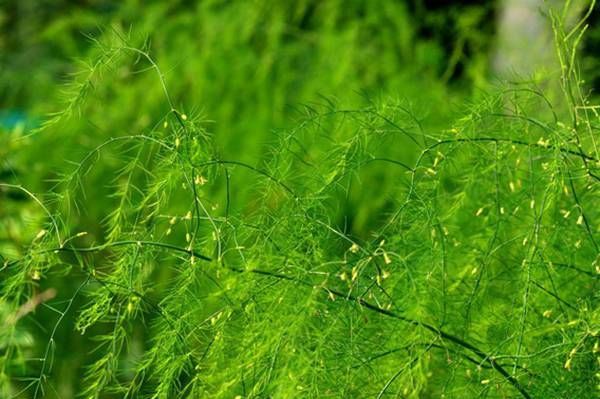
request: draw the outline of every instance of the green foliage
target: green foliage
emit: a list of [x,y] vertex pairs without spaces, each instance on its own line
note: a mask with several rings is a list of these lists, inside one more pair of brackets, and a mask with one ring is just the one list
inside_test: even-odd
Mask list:
[[[586,21],[565,28],[565,15],[552,15],[561,72],[545,81],[509,85],[470,95],[448,90],[441,81],[413,81],[429,69],[419,63],[396,71],[398,59],[416,52],[402,2],[360,6],[367,17],[355,21],[351,5],[302,3],[317,15],[302,34],[286,25],[308,11],[276,5],[265,12],[263,3],[202,2],[195,11],[202,23],[181,12],[159,27],[151,41],[115,27],[101,32],[65,94],[65,104],[37,130],[2,132],[3,178],[0,184],[1,270],[0,396],[5,397],[165,398],[180,397],[589,397],[597,392],[599,351],[598,264],[600,155],[595,142],[600,120],[584,91],[577,67],[577,50]],[[170,8],[163,2],[150,5],[140,30],[160,25]],[[368,44],[368,33],[390,14],[399,15],[376,36],[396,38]],[[346,102],[338,99],[348,81],[360,83],[363,94]],[[195,45],[175,25],[204,38]],[[130,2],[122,11],[133,19],[138,9]],[[221,73],[230,73],[230,79],[210,84]],[[163,70],[183,59],[175,74]],[[453,108],[447,98],[464,104]],[[348,52],[333,61],[330,54]]]

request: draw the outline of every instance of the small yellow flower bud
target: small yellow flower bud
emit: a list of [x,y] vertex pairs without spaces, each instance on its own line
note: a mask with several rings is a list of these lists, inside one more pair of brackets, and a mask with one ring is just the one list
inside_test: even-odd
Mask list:
[[46,235],[47,231],[48,230],[43,229],[41,230],[40,230],[34,239],[35,240],[37,240],[41,238],[45,235]]
[[570,356],[566,361],[564,365],[564,368],[568,370],[571,370],[572,364],[572,359]]
[[388,252],[384,252],[383,255],[384,260],[385,264],[390,264],[392,262],[390,258],[387,253]]
[[203,185],[207,183],[209,181],[203,177],[204,176],[198,175],[195,178],[195,184],[198,185]]

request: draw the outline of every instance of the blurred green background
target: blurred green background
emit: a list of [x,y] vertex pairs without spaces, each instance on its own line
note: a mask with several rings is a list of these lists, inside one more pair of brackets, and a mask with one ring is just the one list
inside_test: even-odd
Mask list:
[[[545,121],[568,115],[558,88],[559,68],[555,60],[551,26],[542,2],[488,1],[441,2],[420,0],[392,1],[303,0],[295,1],[66,1],[4,0],[0,6],[0,183],[25,187],[30,193],[43,196],[45,206],[56,216],[65,236],[83,231],[88,234],[74,241],[86,246],[144,229],[131,211],[122,215],[112,212],[146,197],[128,191],[123,171],[133,159],[150,171],[132,177],[133,185],[143,186],[153,173],[155,149],[143,149],[128,142],[94,151],[107,140],[132,135],[166,134],[175,122],[153,65],[137,52],[113,51],[124,44],[148,52],[161,70],[173,106],[195,125],[207,152],[201,160],[219,159],[242,162],[270,173],[298,190],[301,196],[323,198],[322,204],[309,209],[357,240],[372,241],[397,206],[408,185],[405,170],[375,165],[355,173],[358,183],[340,182],[336,174],[322,175],[313,171],[336,171],[346,152],[360,151],[412,165],[432,139],[459,127],[477,136],[479,129],[502,136],[507,126],[536,142],[539,137],[514,121],[474,121],[477,116],[502,112],[513,103],[491,100],[488,92],[500,93],[508,82],[525,82],[545,92],[548,98],[527,97],[514,109]],[[23,257],[34,244],[47,216],[27,192],[0,186],[0,254],[7,259]],[[69,327],[75,325],[79,310],[67,314],[53,341],[58,360],[49,378],[57,391],[46,390],[47,397],[71,397],[87,389],[81,377],[88,362],[101,355],[92,351],[96,343]],[[40,308],[34,319],[18,325],[18,334],[0,338],[3,357],[0,394],[20,392],[29,381],[15,381],[8,375],[30,376],[25,357],[43,354],[57,313]],[[203,190],[217,218],[235,215],[263,226],[259,198],[264,186],[250,169],[237,167],[230,177],[216,172],[206,176],[209,183]],[[464,198],[491,197],[488,158],[492,152],[478,149],[476,162],[459,156],[452,168],[458,177],[442,175],[437,208],[442,215],[464,186]],[[66,264],[27,294],[52,287],[60,305],[72,299],[75,310],[92,301],[73,294],[86,278],[83,273],[72,275]],[[599,29],[595,24],[600,14],[594,9],[587,34],[581,44],[581,68],[586,88],[594,98],[598,80]],[[453,222],[470,246],[483,248],[491,229],[473,223],[471,210]],[[161,235],[168,227],[169,215],[185,215],[190,206],[186,193],[174,185],[161,189],[170,194],[168,212],[158,213]],[[132,362],[150,339],[143,322],[131,330]],[[175,281],[175,271],[153,271],[151,277],[158,288],[147,295],[159,302],[163,287]],[[464,275],[478,270],[466,264],[482,257],[458,247],[456,264]],[[478,330],[503,340],[511,331],[489,319]],[[301,243],[307,231],[289,225],[268,227]],[[421,248],[418,239],[408,234],[390,241]],[[538,179],[505,166],[503,178],[511,174],[530,182]],[[437,304],[424,298],[419,311],[432,308],[432,319],[438,321]],[[75,168],[81,168],[84,183],[66,181]],[[322,251],[289,244],[289,254]],[[515,39],[514,33],[523,29],[523,14],[531,37]],[[183,243],[186,232],[182,230],[162,239]],[[589,2],[580,0],[571,10],[575,19]],[[332,242],[326,253],[343,254],[342,244]],[[377,140],[354,141],[366,128]],[[110,325],[93,326],[95,336],[110,332]],[[13,309],[1,302],[0,318],[8,318]],[[426,270],[422,267],[419,285],[440,288],[425,280]],[[530,198],[513,198],[506,199],[526,208]],[[291,208],[269,210],[274,217],[297,210]],[[463,303],[459,299],[448,306],[460,313]],[[94,259],[109,270],[112,259]],[[122,397],[121,391],[103,393],[100,397]],[[476,176],[485,180],[485,189],[474,182]],[[521,158],[505,154],[507,164]],[[12,346],[21,348],[22,354],[9,353]],[[475,391],[451,391],[458,397]],[[491,290],[499,297],[505,286]],[[17,396],[33,397],[31,389]],[[567,233],[555,240],[572,240]],[[279,396],[265,390],[264,397]],[[550,111],[544,101],[556,104]]]
[[[19,183],[35,192],[46,192],[86,154],[108,138],[150,132],[170,110],[155,74],[147,71],[148,64],[134,54],[119,55],[121,61],[104,64],[97,40],[109,47],[115,31],[127,37],[131,46],[146,49],[160,67],[174,105],[194,118],[202,118],[222,159],[232,159],[257,165],[269,158],[283,131],[295,127],[309,112],[368,109],[398,118],[428,133],[446,127],[454,112],[462,108],[465,100],[489,86],[498,4],[494,2],[460,2],[442,6],[422,1],[301,1],[297,2],[235,1],[164,2],[46,1],[6,1],[1,9],[0,55],[1,59],[0,106],[3,130],[1,156],[2,175],[6,183]],[[25,136],[52,114],[67,109],[85,117],[63,118],[62,124],[23,140],[14,140],[15,135]],[[101,201],[87,201],[84,226],[96,226],[111,205]],[[100,172],[87,179],[91,198],[106,198],[112,189],[101,183],[107,177]],[[409,160],[416,156],[414,144],[402,138],[387,155]],[[85,99],[76,105],[62,100],[80,96]],[[236,173],[243,182],[246,170]],[[76,81],[65,88],[65,82]]]

